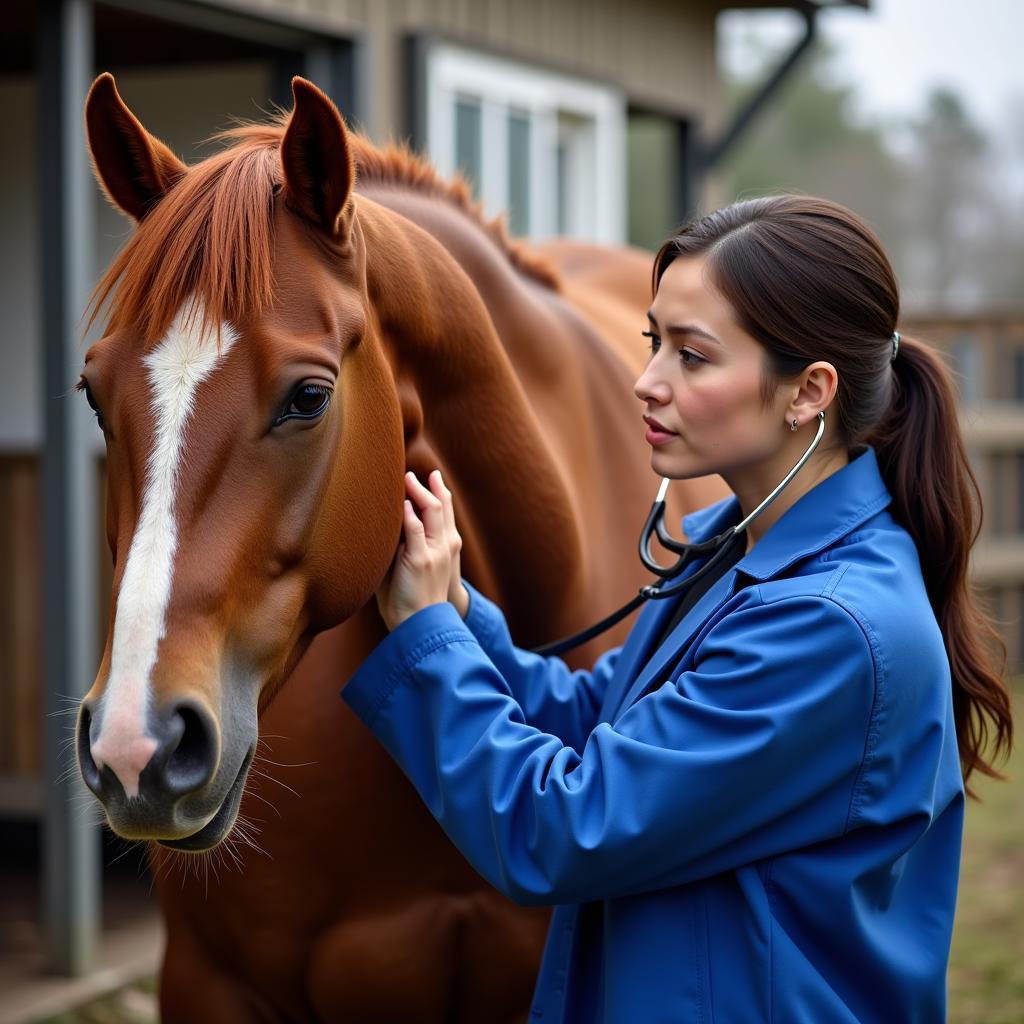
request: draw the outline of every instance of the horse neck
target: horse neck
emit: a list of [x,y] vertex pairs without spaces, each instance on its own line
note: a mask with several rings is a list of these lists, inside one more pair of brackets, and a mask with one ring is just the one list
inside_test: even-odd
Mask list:
[[[485,229],[477,214],[444,198],[403,183],[361,182],[359,191],[376,203],[398,213],[434,237],[468,277],[487,308],[487,314],[520,379],[531,391],[531,402],[542,393],[552,377],[578,356],[570,335],[586,330],[552,288],[521,270],[492,233]],[[572,321],[572,330],[566,331],[566,320]]]
[[367,285],[389,351],[404,421],[407,466],[421,476],[440,467],[455,494],[459,528],[465,542],[463,563],[466,576],[501,602],[512,621],[533,622],[561,607],[568,587],[577,585],[583,564],[582,530],[573,508],[568,479],[553,455],[477,290],[451,256],[431,235],[407,219],[360,198],[359,218],[368,252]]

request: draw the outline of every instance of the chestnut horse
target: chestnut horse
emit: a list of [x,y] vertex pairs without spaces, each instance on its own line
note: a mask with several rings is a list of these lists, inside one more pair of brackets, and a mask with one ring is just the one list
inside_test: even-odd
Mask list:
[[[337,698],[341,685],[384,634],[372,596],[392,561],[400,530],[404,471],[441,467],[456,496],[466,576],[502,604],[521,644],[536,644],[582,627],[626,601],[643,579],[633,543],[655,486],[630,385],[643,359],[639,334],[649,293],[649,257],[572,244],[552,245],[546,257],[511,242],[469,203],[464,185],[443,183],[423,161],[348,133],[332,103],[309,82],[294,80],[294,110],[274,124],[233,129],[225,150],[190,168],[142,127],[104,74],[90,91],[85,117],[97,176],[111,200],[139,224],[96,292],[109,314],[105,335],[87,352],[81,384],[107,438],[107,531],[115,566],[110,629],[98,674],[80,709],[77,748],[81,771],[116,834],[148,840],[168,931],[160,998],[165,1022],[511,1022],[525,1017],[547,923],[546,912],[515,907],[490,888],[453,849],[400,773]],[[583,664],[624,634],[622,627],[574,655]],[[691,507],[721,495],[717,480],[687,492]]]

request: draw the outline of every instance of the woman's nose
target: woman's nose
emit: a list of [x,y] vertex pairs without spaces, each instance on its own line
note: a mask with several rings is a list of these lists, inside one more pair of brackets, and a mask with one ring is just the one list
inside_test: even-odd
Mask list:
[[634,392],[637,398],[645,402],[650,402],[661,405],[667,404],[671,397],[671,390],[666,381],[661,379],[654,368],[654,360],[651,361],[634,384]]

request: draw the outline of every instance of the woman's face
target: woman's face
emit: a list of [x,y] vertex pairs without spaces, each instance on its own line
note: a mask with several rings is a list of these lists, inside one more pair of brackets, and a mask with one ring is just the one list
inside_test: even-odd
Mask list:
[[763,405],[761,389],[765,350],[739,326],[732,308],[707,276],[705,257],[677,257],[665,271],[649,313],[652,355],[633,390],[645,405],[644,419],[648,426],[647,439],[652,446],[652,467],[658,475],[677,479],[719,473],[736,488],[730,478],[771,461],[784,443],[786,400],[779,391],[770,405]]

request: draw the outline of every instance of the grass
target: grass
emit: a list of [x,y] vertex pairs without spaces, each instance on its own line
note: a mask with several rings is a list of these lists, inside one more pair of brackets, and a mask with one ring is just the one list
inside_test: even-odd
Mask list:
[[[1024,752],[1024,734],[1006,770],[1008,782],[979,779],[976,787],[983,802],[968,801],[960,890],[949,973],[949,1024],[1021,1024],[1024,1020]],[[145,980],[73,1011],[45,1019],[37,1024],[153,1024],[157,1019],[153,978]]]
[[143,978],[115,992],[71,1010],[39,1020],[35,1024],[155,1024],[158,1018],[155,978]]
[[[949,974],[949,1021],[953,1024],[1021,1024],[1024,1020],[1024,754],[1021,741],[1006,769],[1007,782],[984,779],[975,786],[983,802],[968,801],[960,888]],[[1023,706],[1018,696],[1017,711]]]

